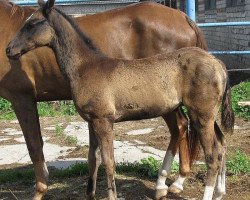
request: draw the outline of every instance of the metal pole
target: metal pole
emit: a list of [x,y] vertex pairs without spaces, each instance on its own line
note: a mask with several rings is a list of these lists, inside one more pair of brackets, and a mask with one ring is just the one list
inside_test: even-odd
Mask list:
[[195,0],[186,0],[186,6],[187,14],[194,22],[195,20]]
[[219,55],[229,55],[234,54],[235,55],[244,54],[249,55],[250,53],[250,51],[248,50],[244,50],[246,51],[209,51],[209,53]]
[[215,27],[224,26],[248,26],[250,25],[250,21],[243,21],[245,22],[241,21],[243,22],[224,22],[208,23],[198,23],[198,26],[201,27],[213,27],[217,26]]

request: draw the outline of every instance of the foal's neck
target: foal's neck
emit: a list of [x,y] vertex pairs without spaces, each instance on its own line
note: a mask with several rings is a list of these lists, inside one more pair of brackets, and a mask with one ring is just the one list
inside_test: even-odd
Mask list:
[[79,67],[88,67],[87,63],[92,62],[92,61],[102,57],[102,56],[97,50],[89,38],[82,33],[70,18],[59,11],[55,10],[52,14],[51,18],[51,22],[53,27],[55,31],[56,37],[54,41],[52,42],[51,46],[55,54],[58,63],[62,71],[67,78],[72,79],[78,72]]

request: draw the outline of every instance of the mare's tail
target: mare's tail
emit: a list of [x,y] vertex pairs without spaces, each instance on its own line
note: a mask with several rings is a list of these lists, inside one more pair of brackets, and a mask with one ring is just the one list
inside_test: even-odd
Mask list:
[[199,27],[198,27],[196,23],[187,16],[186,15],[186,19],[188,23],[195,32],[197,39],[196,47],[198,47],[202,49],[207,51],[208,49],[206,41],[203,33]]
[[234,123],[234,113],[232,108],[231,95],[231,90],[228,79],[227,81],[225,91],[223,95],[222,104],[221,120],[221,124],[224,130],[227,132],[233,133]]
[[[186,135],[188,150],[189,163],[189,167],[191,168],[193,163],[196,159],[199,154],[200,148],[199,137],[197,131],[193,128],[191,123],[189,122],[188,122],[190,127],[186,129]],[[186,117],[185,113],[184,113],[182,109],[181,108],[182,115]],[[186,118],[187,120],[188,121],[188,119]]]

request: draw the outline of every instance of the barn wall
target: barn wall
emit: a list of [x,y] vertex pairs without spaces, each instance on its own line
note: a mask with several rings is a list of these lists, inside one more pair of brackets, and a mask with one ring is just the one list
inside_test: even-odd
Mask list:
[[[250,26],[235,26],[231,27],[220,27],[202,28],[206,37],[208,44],[210,50],[250,50]],[[250,21],[250,0],[238,0],[237,5],[233,6],[227,6],[227,0],[216,0],[216,9],[212,9],[208,10],[205,9],[205,0],[198,0],[198,15],[196,19],[198,23],[213,22],[225,22]],[[250,68],[250,55],[226,55],[222,56],[217,56],[224,61],[228,68]]]

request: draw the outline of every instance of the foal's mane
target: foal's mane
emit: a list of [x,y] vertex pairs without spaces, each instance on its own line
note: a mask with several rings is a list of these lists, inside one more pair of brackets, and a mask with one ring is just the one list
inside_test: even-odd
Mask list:
[[63,16],[72,26],[76,32],[77,32],[80,37],[90,49],[99,54],[103,54],[100,51],[89,37],[82,32],[76,23],[72,18],[72,17],[69,16],[64,13],[58,9],[56,8],[54,8],[57,12]]

